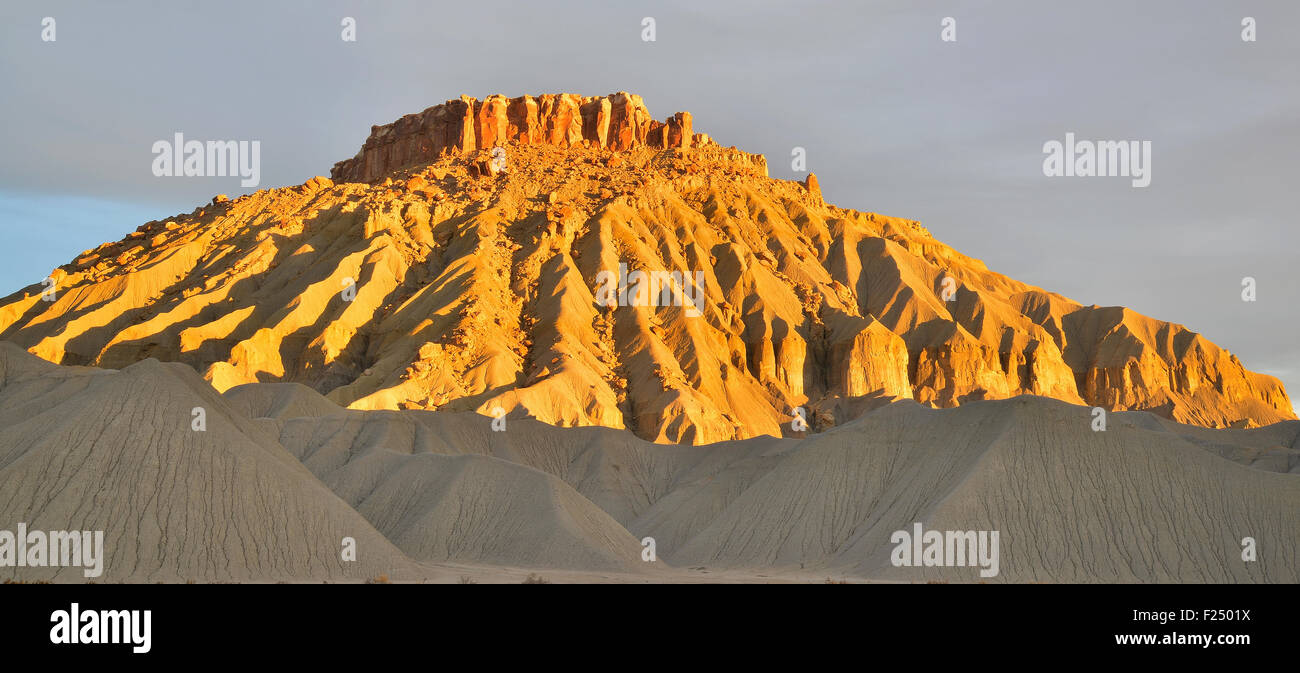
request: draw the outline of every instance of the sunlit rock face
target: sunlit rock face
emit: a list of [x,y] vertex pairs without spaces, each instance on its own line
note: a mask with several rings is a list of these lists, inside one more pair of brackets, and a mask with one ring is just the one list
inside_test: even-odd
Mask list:
[[1116,307],[1086,306],[998,274],[936,240],[915,221],[847,210],[825,203],[813,177],[798,182],[770,179],[764,157],[723,146],[695,130],[687,112],[657,123],[637,95],[463,98],[374,129],[358,156],[334,166],[334,176],[212,203],[171,219],[147,223],[125,238],[90,250],[53,272],[53,297],[38,283],[0,300],[0,336],[51,362],[118,368],[149,357],[191,365],[220,390],[259,380],[302,382],[343,405],[359,409],[448,409],[533,417],[553,425],[624,427],[652,441],[698,443],[793,432],[792,419],[806,418],[813,432],[846,422],[890,399],[908,398],[937,407],[1030,394],[1115,410],[1144,409],[1188,424],[1248,427],[1295,418],[1279,381],[1247,370],[1235,357],[1187,329]]

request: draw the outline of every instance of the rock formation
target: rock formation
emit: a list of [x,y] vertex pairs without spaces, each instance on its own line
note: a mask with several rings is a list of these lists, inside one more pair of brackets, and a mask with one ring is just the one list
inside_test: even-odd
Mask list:
[[526,145],[542,144],[562,147],[589,145],[621,151],[642,147],[669,149],[713,144],[707,136],[693,134],[691,113],[680,111],[662,123],[652,119],[640,96],[622,92],[606,96],[584,97],[566,93],[510,98],[500,95],[489,95],[481,101],[467,95],[404,117],[390,124],[374,127],[359,153],[354,158],[336,163],[330,177],[343,181],[372,181],[398,169],[434,161],[447,152],[465,153],[515,143]]
[[[627,94],[588,98],[560,95],[460,98],[373,130],[358,156],[335,166],[334,176],[212,203],[175,218],[147,223],[123,239],[86,252],[54,272],[56,299],[43,302],[39,283],[0,300],[0,336],[51,362],[120,368],[147,357],[189,363],[220,390],[251,382],[300,382],[353,409],[441,409],[530,416],[554,425],[624,427],[652,441],[698,443],[792,432],[791,421],[802,412],[816,431],[845,422],[886,401],[904,397],[935,407],[1030,394],[1115,410],[1147,410],[1177,421],[1211,427],[1250,427],[1295,418],[1288,397],[1277,379],[1248,371],[1235,357],[1186,328],[1115,307],[1087,306],[1005,277],[936,240],[917,222],[826,205],[814,177],[798,182],[770,179],[763,157],[721,146],[696,131],[686,112],[656,123],[638,97]],[[689,302],[669,302],[597,301],[601,276],[620,270],[701,278],[698,316]]]

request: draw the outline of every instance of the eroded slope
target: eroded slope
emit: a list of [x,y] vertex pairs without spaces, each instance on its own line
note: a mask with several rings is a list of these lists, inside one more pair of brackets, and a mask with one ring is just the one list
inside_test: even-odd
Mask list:
[[[170,220],[147,223],[122,241],[105,244],[55,271],[56,300],[43,302],[39,283],[0,300],[0,336],[51,362],[118,367],[149,357],[190,364],[221,390],[249,382],[298,382],[355,409],[441,409],[529,415],[552,425],[624,427],[652,441],[698,443],[790,433],[793,410],[803,407],[814,431],[841,424],[891,399],[910,398],[937,408],[1028,393],[1116,410],[1146,410],[1177,421],[1211,427],[1255,427],[1295,417],[1278,380],[1248,371],[1236,357],[1180,325],[1158,321],[1119,307],[1086,306],[997,274],[936,240],[916,222],[843,209],[824,203],[813,179],[800,183],[769,179],[763,159],[681,132],[667,150],[640,143],[652,127],[634,106],[605,118],[606,135],[572,121],[517,126],[510,99],[468,107],[458,133],[492,134],[504,156],[475,144],[421,155],[421,124],[442,124],[436,114],[376,129],[354,170],[389,172],[372,183],[336,183],[324,178],[209,205]],[[685,306],[602,305],[600,273],[620,268],[702,275],[700,314]]]

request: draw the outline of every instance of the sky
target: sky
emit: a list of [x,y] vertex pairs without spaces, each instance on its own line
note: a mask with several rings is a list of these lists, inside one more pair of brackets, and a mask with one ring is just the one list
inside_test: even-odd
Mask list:
[[[190,139],[260,141],[261,188],[298,184],[356,153],[371,127],[462,95],[637,92],[658,120],[684,109],[719,143],[767,155],[773,178],[802,179],[791,167],[791,150],[802,147],[828,201],[841,206],[919,220],[939,239],[1001,273],[1088,304],[1119,305],[1187,326],[1238,355],[1249,369],[1279,376],[1293,396],[1300,394],[1300,282],[1292,268],[1300,237],[1294,225],[1300,123],[1300,3],[1289,0],[1211,0],[1044,2],[1033,0],[762,1],[420,2],[77,2],[5,0],[0,12],[0,296],[40,280],[84,250],[123,236],[145,222],[192,210],[218,194],[247,194],[238,177],[155,177],[153,145],[180,132]],[[1151,185],[1138,189],[1123,177],[1050,177],[1043,174],[1044,144],[1068,133],[1085,140],[1134,140],[1151,142]],[[1256,301],[1241,300],[1244,277],[1256,279]],[[344,16],[354,18],[356,41],[342,40]],[[1254,18],[1255,41],[1243,41],[1243,17]],[[654,18],[655,41],[642,40],[644,18]],[[45,17],[54,19],[54,41],[42,40]],[[942,39],[946,17],[952,17],[956,41]]]

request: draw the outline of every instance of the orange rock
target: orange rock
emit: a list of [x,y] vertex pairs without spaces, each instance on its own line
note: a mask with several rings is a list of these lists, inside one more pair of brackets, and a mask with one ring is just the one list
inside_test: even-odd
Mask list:
[[488,148],[511,141],[527,145],[543,144],[564,147],[608,148],[623,152],[640,147],[685,148],[696,142],[689,113],[679,112],[663,123],[653,120],[641,97],[622,91],[608,96],[582,97],[572,94],[549,94],[511,98],[495,94],[480,101],[465,95],[382,126],[372,126],[370,135],[355,157],[336,163],[331,172],[332,179],[347,182],[370,182],[401,168],[430,163],[446,152],[464,153]]
[[539,108],[537,101],[532,96],[521,96],[510,100],[507,109],[507,137],[522,144],[537,144],[542,141],[543,135],[538,116]]
[[810,171],[803,182],[803,185],[809,194],[820,200],[822,197],[818,181],[814,173]]
[[[300,381],[355,409],[496,405],[557,425],[624,426],[648,440],[699,443],[787,432],[792,408],[803,407],[816,430],[855,418],[871,405],[902,397],[938,407],[1027,394],[1113,409],[1144,409],[1189,424],[1248,427],[1294,418],[1289,399],[1277,379],[1247,370],[1238,359],[1188,329],[1122,309],[1087,306],[1008,278],[940,242],[914,221],[827,206],[813,173],[799,183],[768,179],[766,161],[693,132],[688,114],[655,123],[630,93],[592,99],[563,94],[456,100],[374,129],[358,157],[337,167],[356,186],[315,177],[297,188],[265,190],[169,220],[146,223],[119,242],[97,246],[66,267],[56,310],[31,311],[31,292],[0,300],[0,328],[9,340],[45,359],[119,368],[147,357],[185,362],[222,389],[252,381]],[[597,304],[596,277],[622,264],[641,271],[675,271],[692,287],[701,272],[699,307]],[[509,148],[510,189],[476,176],[493,175],[491,148],[480,136]],[[358,291],[346,306],[340,295],[351,278]],[[1065,410],[1088,423],[1087,409]]]
[[504,143],[508,138],[509,125],[507,115],[509,100],[501,95],[491,95],[475,106],[477,148],[481,149],[493,147]]
[[541,128],[541,142],[552,145],[567,147],[582,143],[583,138],[582,133],[581,98],[572,94],[547,94],[539,97],[538,117]]
[[588,140],[589,146],[600,147],[606,147],[608,139],[611,108],[611,103],[609,97],[592,97],[584,100],[581,110],[583,121],[583,137]]
[[692,124],[692,118],[689,112],[678,112],[671,118],[667,122],[664,134],[665,147],[674,148],[689,148],[693,137]]

